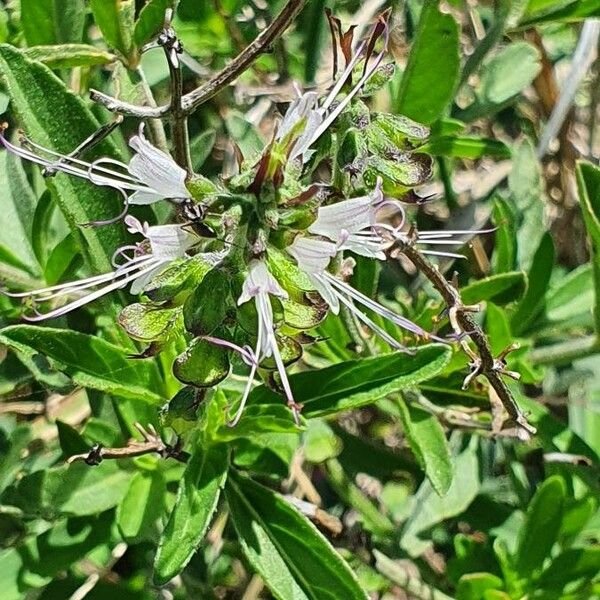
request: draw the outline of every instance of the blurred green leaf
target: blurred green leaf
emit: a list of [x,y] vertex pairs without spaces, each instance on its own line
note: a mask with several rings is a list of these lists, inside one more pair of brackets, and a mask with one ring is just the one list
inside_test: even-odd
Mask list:
[[484,593],[488,590],[502,589],[503,581],[495,575],[488,573],[469,573],[462,576],[458,584],[456,592],[456,600],[481,600],[485,598]]
[[588,163],[580,162],[577,166],[576,172],[580,203],[582,208],[586,230],[591,241],[592,257],[592,263],[595,285],[595,295],[594,314],[596,325],[596,332],[600,335],[600,169]]
[[505,200],[498,198],[494,198],[493,221],[498,230],[495,233],[495,246],[493,256],[494,272],[499,273],[512,271],[516,268],[517,248],[515,216],[511,208]]
[[157,522],[165,509],[166,483],[162,474],[158,469],[150,472],[139,471],[133,476],[127,491],[117,508],[116,515],[116,523],[124,539],[131,544],[146,540],[153,540],[157,533]]
[[51,46],[38,45],[25,49],[23,52],[26,57],[32,60],[39,61],[52,69],[67,68],[83,66],[104,65],[115,61],[116,57],[112,54],[108,52],[89,45],[81,44],[61,44],[63,45]]
[[32,233],[31,229],[35,203],[35,197],[30,187],[20,163],[15,157],[6,152],[0,152],[0,186],[4,192],[0,200],[0,205],[4,222],[11,225],[0,228],[0,244],[9,248],[14,255],[27,266],[28,270],[34,274],[39,274],[39,264],[34,253],[32,242]]
[[545,560],[551,556],[551,551],[558,538],[563,514],[565,498],[567,492],[564,481],[560,476],[553,476],[544,481],[537,490],[528,507],[525,524],[520,533],[516,556],[515,567],[521,578],[527,578],[542,567]]
[[174,8],[177,2],[176,0],[147,0],[140,12],[134,28],[133,37],[135,44],[140,48],[153,39],[160,31],[163,26],[165,18],[165,11],[169,8]]
[[403,74],[395,104],[395,111],[425,124],[431,124],[442,115],[452,98],[458,80],[460,63],[459,56],[459,31],[457,23],[451,15],[440,13],[437,1],[427,0],[422,10],[406,68]]
[[496,158],[507,159],[511,157],[511,152],[509,147],[503,142],[498,140],[473,137],[465,137],[444,136],[434,138],[418,148],[419,151],[436,156],[444,156],[473,159],[478,159],[486,156],[490,156]]
[[198,443],[188,463],[178,489],[176,501],[161,537],[154,565],[154,580],[157,585],[163,585],[178,574],[189,561],[200,544],[209,525],[227,476],[229,451],[225,445],[203,446]]
[[276,493],[232,471],[227,481],[226,493],[231,516],[247,559],[261,576],[275,597],[281,600],[295,599],[300,600],[367,600],[367,595],[361,589],[352,571],[329,543],[308,520]]
[[[23,127],[35,142],[60,153],[69,153],[97,129],[98,124],[80,98],[67,89],[64,83],[43,65],[30,61],[14,48],[6,45],[0,45],[0,74],[11,96]],[[93,267],[100,272],[112,271],[110,259],[115,249],[125,243],[124,229],[121,224],[97,228],[79,228],[80,224],[113,217],[121,210],[121,199],[107,189],[76,178],[64,175],[58,175],[46,183],[78,239],[82,250],[90,259]],[[104,142],[98,148],[100,152],[115,158],[115,151],[111,144]]]
[[47,357],[55,369],[68,375],[77,385],[111,393],[127,398],[138,399],[153,403],[161,403],[165,401],[154,386],[152,365],[139,361],[130,360],[123,349],[97,337],[73,331],[28,325],[14,325],[3,329],[0,335],[0,342],[14,349],[29,368],[37,375],[39,368],[37,363],[41,356]]
[[[396,353],[375,357],[344,362],[315,372],[298,373],[291,376],[290,381],[297,402],[303,405],[303,416],[307,418],[324,416],[372,403],[388,394],[417,384],[434,376],[444,368],[450,359],[451,351],[449,347],[441,345],[429,345],[414,349],[414,354]],[[249,403],[266,404],[281,402],[281,398],[265,386],[261,386],[251,391]]]
[[[476,100],[464,110],[457,111],[456,117],[464,121],[470,121],[493,114],[501,109],[509,103],[528,86],[530,85],[541,69],[539,52],[534,46],[524,41],[517,41],[510,44],[500,51],[483,65],[480,84]],[[516,69],[515,65],[520,65]]]
[[577,548],[567,549],[556,557],[552,561],[542,573],[537,583],[538,588],[549,590],[549,592],[556,593],[563,588],[569,583],[584,577],[587,578],[594,578],[600,571],[600,548],[596,547],[588,547],[586,548]]
[[76,43],[81,41],[83,34],[86,11],[85,0],[21,0],[20,4],[21,10],[21,21],[28,46]]
[[332,429],[324,420],[317,419],[313,419],[309,421],[307,429],[303,436],[303,450],[305,460],[312,463],[320,463],[336,456],[342,451],[342,443],[339,437],[335,435]]
[[530,27],[544,23],[567,22],[578,21],[587,18],[600,16],[600,0],[557,0],[552,2],[541,2],[530,1],[526,11],[520,23],[521,27]]
[[453,474],[453,468],[449,449],[443,428],[436,417],[423,409],[401,399],[399,404],[404,432],[414,454],[434,489],[441,496],[445,496],[452,482]]
[[116,506],[122,499],[130,484],[132,473],[121,469],[116,462],[108,460],[93,468],[83,462],[79,462],[32,473],[21,478],[14,488],[8,488],[2,496],[3,504],[16,506],[28,514],[53,518],[58,515],[84,516],[98,514]]
[[212,152],[216,139],[216,131],[213,129],[209,129],[204,131],[199,135],[191,140],[190,151],[194,170],[197,171],[202,167]]
[[582,314],[590,314],[595,303],[593,267],[589,264],[585,264],[564,275],[550,289],[547,294],[546,315],[548,319],[553,322],[565,321]]
[[461,296],[464,302],[468,304],[474,304],[483,301],[492,301],[497,304],[501,305],[520,300],[527,289],[527,279],[525,273],[521,272],[507,272],[494,275],[488,277],[474,282],[465,287],[461,291]]
[[424,481],[411,499],[412,510],[403,530],[400,545],[413,557],[420,556],[431,544],[427,537],[421,537],[422,532],[426,531],[434,525],[463,512],[477,495],[480,486],[479,475],[479,463],[477,455],[477,438],[473,437],[466,448],[461,452],[453,455],[454,476],[450,487],[444,496],[440,496],[436,493],[428,480]]
[[48,257],[44,270],[44,280],[50,285],[58,284],[67,274],[72,271],[74,266],[80,266],[81,258],[77,242],[72,233],[68,233],[66,237],[55,246]]
[[533,258],[532,264],[528,274],[528,287],[524,296],[516,308],[511,318],[511,329],[517,336],[526,332],[545,307],[545,297],[555,259],[555,255],[553,239],[549,233],[545,233],[540,245]]
[[135,0],[90,0],[90,6],[96,23],[100,29],[108,46],[120,53],[125,60],[135,67],[134,46],[133,38],[134,28]]

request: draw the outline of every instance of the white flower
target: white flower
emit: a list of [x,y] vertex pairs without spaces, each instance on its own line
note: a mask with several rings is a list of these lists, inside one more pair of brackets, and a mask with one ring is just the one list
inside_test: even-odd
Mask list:
[[0,141],[6,149],[22,158],[43,166],[50,173],[58,171],[86,179],[97,185],[112,187],[122,192],[131,204],[149,204],[164,199],[179,201],[192,197],[185,186],[186,172],[170,156],[152,145],[144,136],[142,124],[138,134],[131,138],[130,145],[136,153],[128,164],[109,158],[101,158],[90,163],[71,156],[61,154],[28,140],[21,146],[15,146],[7,140],[0,130]]
[[[368,40],[362,41],[344,70],[323,102],[322,106],[318,106],[318,95],[314,92],[305,93],[291,103],[282,121],[276,139],[280,140],[293,132],[298,136],[291,149],[290,160],[301,157],[303,163],[307,162],[311,155],[309,149],[331,125],[360,91],[379,66],[385,55],[387,48],[388,26],[385,22],[383,31],[378,33],[383,33],[385,41],[383,49],[371,60],[371,48]],[[363,57],[363,52],[366,63],[361,77],[348,93],[336,106],[332,107],[341,90],[351,77],[354,69]]]
[[273,312],[269,295],[283,299],[287,299],[287,294],[271,274],[263,260],[253,260],[249,266],[249,272],[244,282],[242,292],[238,300],[238,306],[253,299],[258,313],[258,326],[257,341],[248,381],[235,417],[228,425],[233,426],[239,422],[251,389],[252,383],[261,360],[272,356],[276,364],[288,405],[292,410],[296,423],[299,424],[300,406],[295,402],[274,332]]
[[[30,321],[40,321],[60,316],[85,305],[111,292],[131,284],[130,293],[136,295],[142,292],[151,280],[155,276],[174,260],[186,256],[186,252],[197,242],[197,238],[177,225],[151,226],[141,223],[132,216],[126,216],[125,221],[130,232],[143,234],[147,241],[134,246],[125,246],[117,250],[113,257],[114,271],[73,282],[60,284],[31,291],[18,293],[4,292],[7,296],[29,299],[36,305],[75,295],[75,300],[44,313],[36,312],[36,316],[25,316],[24,319]],[[124,259],[123,263],[118,263],[118,259]]]
[[408,319],[397,314],[368,297],[326,270],[332,257],[337,253],[338,246],[332,242],[297,235],[292,245],[287,248],[288,253],[294,257],[300,269],[307,274],[311,282],[334,314],[338,314],[341,305],[346,306],[350,312],[394,348],[401,350],[406,350],[398,341],[391,336],[364,313],[355,306],[354,301],[398,326],[419,336],[444,341],[440,338],[433,336]]
[[361,197],[346,200],[319,208],[315,222],[308,229],[309,233],[325,237],[337,243],[340,250],[346,249],[369,258],[386,259],[384,249],[390,245],[390,241],[385,239],[377,233],[374,227],[377,223],[377,211],[384,201],[380,179],[376,186],[372,193]]

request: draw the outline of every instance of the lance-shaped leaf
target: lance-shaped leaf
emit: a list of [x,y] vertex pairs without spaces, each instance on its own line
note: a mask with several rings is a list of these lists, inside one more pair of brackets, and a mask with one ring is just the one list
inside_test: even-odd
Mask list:
[[396,103],[397,112],[426,124],[433,123],[442,113],[452,98],[458,78],[460,65],[459,52],[459,31],[457,23],[451,15],[441,13],[436,1],[428,0],[422,10],[406,68],[403,74]]
[[73,331],[29,325],[15,325],[3,329],[0,335],[0,342],[15,350],[23,361],[38,378],[44,380],[41,363],[49,361],[53,368],[67,375],[75,384],[132,399],[139,399],[154,403],[161,403],[165,400],[159,393],[160,388],[154,378],[154,371],[151,364],[140,361],[131,360],[123,349],[97,337]]
[[232,471],[229,476],[226,488],[226,494],[231,515],[244,553],[253,567],[261,576],[275,597],[281,600],[364,600],[368,597],[360,587],[351,569],[316,528],[294,508],[276,493]]
[[227,475],[228,463],[228,448],[223,445],[213,445],[205,447],[198,445],[189,461],[178,489],[175,505],[162,535],[155,561],[154,581],[160,585],[165,583],[178,574],[190,560],[203,538],[215,509]]
[[83,66],[103,65],[115,61],[116,57],[111,53],[93,46],[84,44],[64,44],[53,46],[46,45],[34,46],[24,50],[24,54],[29,58],[43,63],[53,69]]
[[[292,375],[289,380],[297,402],[303,405],[303,417],[314,417],[328,415],[373,403],[388,394],[410,387],[435,376],[448,364],[451,354],[451,348],[440,344],[432,344],[415,349],[413,354],[397,353],[345,362],[313,372],[303,372]],[[266,404],[281,403],[281,397],[264,386],[259,386],[250,393],[249,403]]]
[[113,48],[118,52],[129,62],[135,61],[134,51],[133,28],[134,24],[135,4],[135,0],[91,0],[90,4],[94,18],[104,37],[108,45]]
[[591,241],[592,261],[595,285],[595,297],[594,314],[597,333],[600,333],[600,169],[588,163],[581,162],[577,166],[577,181],[580,201],[582,208],[586,230]]
[[[98,128],[98,123],[79,97],[70,91],[61,80],[42,64],[31,61],[12,46],[0,45],[0,76],[10,95],[19,118],[19,123],[35,142],[60,153],[69,153]],[[112,270],[110,259],[116,248],[125,243],[124,230],[120,224],[98,228],[82,228],[78,225],[101,219],[109,219],[119,213],[122,207],[122,199],[107,189],[67,175],[60,174],[47,180],[47,184],[75,234],[85,255],[89,257],[92,266],[100,273]],[[104,142],[96,147],[99,154],[115,157],[115,150],[110,143]]]

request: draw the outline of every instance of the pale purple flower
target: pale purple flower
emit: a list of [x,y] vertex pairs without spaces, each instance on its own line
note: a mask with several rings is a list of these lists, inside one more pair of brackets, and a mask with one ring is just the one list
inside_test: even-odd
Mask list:
[[97,185],[115,188],[123,193],[131,204],[149,204],[164,199],[179,201],[192,197],[185,184],[187,172],[176,164],[172,157],[155,147],[145,138],[142,124],[137,135],[133,136],[130,141],[130,145],[136,152],[128,164],[106,157],[88,163],[73,156],[61,154],[27,139],[22,146],[17,146],[8,141],[4,134],[0,131],[0,141],[8,151],[39,165],[51,172],[59,171],[88,180]]
[[[142,234],[146,240],[139,244],[119,248],[113,256],[114,271],[72,282],[55,285],[27,292],[3,292],[10,297],[29,299],[33,302],[36,315],[23,317],[28,321],[40,321],[60,316],[83,306],[111,292],[130,285],[130,293],[136,295],[142,292],[151,280],[175,259],[184,258],[188,249],[198,242],[196,236],[177,225],[150,226],[141,223],[132,216],[126,216],[125,222],[130,232]],[[39,313],[34,306],[74,296],[75,299],[45,313]]]
[[[260,260],[253,260],[249,266],[249,271],[243,285],[242,292],[238,300],[238,305],[254,300],[258,316],[258,329],[256,346],[249,376],[238,410],[229,425],[234,426],[239,422],[250,392],[259,363],[265,358],[273,357],[279,374],[288,405],[292,410],[296,423],[299,424],[300,406],[295,402],[286,371],[278,346],[274,331],[273,311],[269,295],[282,299],[287,299],[287,294],[269,271],[264,261]],[[247,351],[241,354],[243,358],[247,355]]]

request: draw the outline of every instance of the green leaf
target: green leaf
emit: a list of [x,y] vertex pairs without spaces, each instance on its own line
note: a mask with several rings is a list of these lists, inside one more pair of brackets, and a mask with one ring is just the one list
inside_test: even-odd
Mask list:
[[491,276],[472,283],[461,290],[461,296],[464,302],[468,304],[474,304],[483,301],[492,301],[500,305],[507,304],[510,302],[520,300],[525,292],[527,287],[527,279],[525,273],[521,272],[508,272]]
[[539,247],[534,256],[531,268],[528,274],[528,289],[511,317],[511,328],[516,335],[520,335],[528,330],[528,329],[543,310],[545,305],[545,297],[548,287],[554,263],[555,255],[553,240],[549,233],[545,233]]
[[179,486],[175,504],[160,540],[154,566],[154,582],[159,585],[164,584],[181,572],[193,555],[203,538],[217,505],[221,490],[227,477],[228,461],[228,448],[222,444],[205,447],[198,445],[192,455]]
[[531,83],[541,68],[539,52],[535,47],[526,42],[515,42],[508,46],[489,61],[482,76],[480,96],[484,102],[499,105],[516,95]]
[[117,507],[116,518],[117,525],[124,539],[129,543],[138,543],[145,540],[151,540],[155,537],[157,530],[157,522],[163,513],[166,491],[166,484],[163,474],[157,470],[149,472],[138,471],[132,478],[127,492]]
[[467,573],[460,578],[457,588],[456,595],[456,600],[483,600],[483,595],[486,590],[497,590],[503,588],[503,581],[495,575],[488,573]]
[[150,364],[129,359],[123,349],[97,337],[73,331],[28,325],[15,325],[3,329],[0,335],[0,342],[15,350],[28,367],[37,375],[39,368],[37,363],[45,357],[55,369],[69,376],[75,384],[110,393],[127,398],[143,400],[153,403],[163,403],[164,399],[156,390],[153,379],[153,370]]
[[561,525],[565,499],[567,492],[564,480],[558,476],[552,476],[542,483],[531,500],[527,512],[525,525],[521,529],[516,556],[515,567],[522,578],[531,577],[533,573],[542,567],[546,558],[550,557],[552,548],[557,540]]
[[44,279],[50,285],[58,284],[65,275],[74,270],[77,266],[81,264],[81,256],[79,252],[77,242],[72,233],[68,233],[66,237],[55,246],[48,257],[44,270]]
[[342,451],[342,443],[339,437],[335,435],[332,429],[324,420],[316,419],[309,420],[307,431],[303,434],[303,456],[308,462],[315,463],[320,463],[337,456]]
[[140,12],[139,16],[135,24],[133,36],[134,41],[137,46],[141,47],[153,39],[161,30],[164,24],[165,16],[165,11],[169,8],[173,8],[177,0],[148,0]]
[[90,45],[82,44],[63,44],[56,46],[48,46],[40,45],[27,48],[23,52],[26,57],[32,60],[38,61],[53,69],[77,67],[82,66],[104,65],[115,61],[116,57],[113,54]]
[[229,110],[225,119],[225,124],[227,131],[233,140],[239,147],[244,158],[249,159],[258,154],[264,149],[264,141],[256,128],[246,119],[242,113],[234,110]]
[[86,10],[85,0],[21,0],[21,21],[28,46],[62,44],[82,41]]
[[551,3],[547,6],[548,3],[543,3],[541,8],[537,7],[535,2],[530,2],[524,16],[519,25],[528,28],[539,24],[551,22],[576,22],[591,17],[596,17],[600,16],[600,0],[571,0],[566,2],[561,0]]
[[518,265],[520,269],[525,270],[529,268],[546,228],[539,225],[544,222],[544,192],[545,184],[542,174],[542,168],[533,144],[529,139],[525,139],[515,147],[511,171],[508,177],[508,183],[512,202],[518,219],[517,244]]
[[594,578],[600,571],[600,548],[596,547],[587,547],[583,548],[573,548],[565,550],[554,559],[542,573],[537,583],[538,587],[555,593],[560,589],[564,588],[566,584],[581,578]]
[[589,315],[590,307],[594,307],[595,293],[593,266],[589,264],[585,264],[564,275],[549,291],[547,296],[546,315],[549,321],[556,322],[565,321],[581,315]]
[[193,167],[195,171],[199,170],[204,164],[212,152],[216,139],[216,131],[213,129],[209,129],[199,134],[199,135],[191,140],[190,149]]
[[440,13],[437,2],[428,0],[422,10],[406,68],[403,74],[397,99],[395,104],[396,112],[425,124],[430,124],[440,117],[451,100],[458,80],[460,63],[459,54],[459,29],[452,15]]
[[[297,402],[303,405],[303,417],[319,417],[370,404],[389,394],[417,384],[435,376],[447,365],[450,359],[451,349],[445,345],[434,344],[415,349],[413,355],[397,353],[344,362],[316,371],[297,373],[289,378]],[[281,397],[264,386],[260,386],[251,391],[249,403],[264,404],[281,403]]]
[[199,387],[212,387],[227,377],[230,369],[227,349],[201,338],[195,338],[184,352],[178,356],[173,364],[173,373],[181,382]]
[[515,220],[515,216],[507,202],[499,198],[494,198],[493,221],[497,229],[495,233],[495,245],[493,257],[494,271],[498,273],[513,271],[516,265],[517,247]]
[[281,600],[339,600],[366,600],[367,596],[360,587],[351,569],[316,528],[294,508],[276,493],[232,471],[229,477],[226,488],[226,494],[232,519],[245,555],[252,566],[261,576],[275,597]]
[[586,229],[591,242],[592,255],[591,260],[594,274],[595,292],[594,315],[597,333],[600,334],[600,169],[588,163],[580,162],[577,166],[576,172],[580,203],[582,208]]
[[15,487],[7,489],[2,497],[3,504],[15,506],[29,514],[52,518],[61,515],[81,516],[98,514],[116,506],[121,501],[129,486],[132,474],[119,468],[118,464],[112,461],[105,461],[93,468],[83,462],[79,462],[50,469],[37,471],[20,479]]
[[145,342],[150,342],[163,339],[168,336],[181,317],[182,307],[167,307],[146,303],[134,303],[124,308],[119,315],[119,323],[132,338]]
[[507,105],[519,94],[532,83],[541,68],[539,51],[530,43],[523,41],[518,41],[512,43],[500,51],[484,64],[479,88],[476,101],[462,111],[458,111],[456,116],[463,121],[472,121],[478,118],[495,113]]
[[[47,67],[29,60],[12,46],[0,45],[0,75],[10,94],[19,116],[21,125],[35,142],[61,153],[69,153],[98,128],[98,124],[80,98],[71,92]],[[73,177],[60,174],[46,182],[80,243],[80,247],[97,272],[106,272],[112,270],[111,258],[116,248],[126,243],[123,226],[119,224],[100,228],[79,228],[78,224],[114,217],[121,209],[122,198],[107,189]],[[104,142],[96,148],[101,154],[117,158],[111,144]]]
[[18,160],[7,152],[0,152],[0,186],[3,191],[0,201],[3,221],[10,224],[10,226],[0,228],[0,244],[7,247],[33,274],[39,273],[39,265],[34,253],[31,241],[31,226],[33,218],[35,202],[35,197],[27,181],[26,176]]
[[134,26],[135,0],[90,0],[90,6],[96,23],[100,29],[107,44],[121,54],[123,58],[133,66],[135,61],[133,36]]
[[446,494],[452,482],[453,472],[451,458],[444,430],[436,417],[430,413],[401,399],[398,401],[404,432],[414,454],[436,492],[441,496]]
[[242,438],[253,438],[257,435],[270,432],[283,433],[298,433],[299,429],[291,416],[290,412],[284,402],[279,405],[255,405],[246,407],[241,420],[235,427],[230,427],[222,424],[214,434],[214,440],[222,442],[227,442]]
[[20,4],[21,8],[21,21],[26,41],[29,45],[46,44],[53,44],[57,42],[53,24],[54,18],[54,8],[52,0],[21,0]]
[[421,534],[442,521],[462,513],[471,503],[478,493],[480,485],[479,478],[479,463],[477,455],[477,438],[473,437],[466,448],[461,452],[453,457],[454,475],[452,482],[445,496],[441,497],[436,493],[428,480],[424,481],[411,499],[410,515],[403,530],[400,545],[413,557],[419,556],[432,545],[429,536],[422,538]]
[[487,156],[498,158],[507,159],[511,157],[511,152],[509,147],[503,142],[497,140],[472,137],[463,137],[445,136],[432,139],[422,146],[418,147],[418,151],[430,154],[436,156],[444,156],[473,159],[477,159]]

